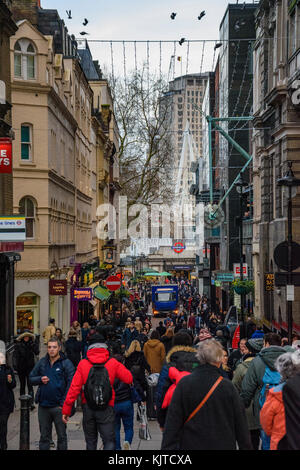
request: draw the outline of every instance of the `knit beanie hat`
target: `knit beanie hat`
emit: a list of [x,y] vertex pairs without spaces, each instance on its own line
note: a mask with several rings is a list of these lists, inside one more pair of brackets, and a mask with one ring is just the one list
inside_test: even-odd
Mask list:
[[207,339],[211,339],[212,337],[212,336],[208,330],[203,328],[203,329],[200,330],[199,335],[199,340],[200,342],[205,340]]
[[105,339],[104,336],[98,333],[95,333],[88,338],[88,342],[89,346],[96,344],[101,344],[105,343]]
[[245,345],[250,352],[255,354],[259,353],[263,346],[264,341],[263,338],[255,338],[253,339],[249,339],[246,343]]

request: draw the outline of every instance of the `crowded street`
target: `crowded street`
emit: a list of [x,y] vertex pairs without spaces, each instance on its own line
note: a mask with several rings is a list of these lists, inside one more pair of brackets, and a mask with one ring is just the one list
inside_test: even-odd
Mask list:
[[[127,465],[138,468],[202,464],[201,452],[207,452],[215,465],[218,451],[252,454],[257,463],[262,455],[285,455],[283,451],[300,450],[300,0],[163,0],[114,0],[105,3],[94,0],[0,0],[0,451],[12,451],[19,456],[48,453],[53,458],[56,452],[95,451],[107,465]],[[237,462],[226,455],[221,464]]]

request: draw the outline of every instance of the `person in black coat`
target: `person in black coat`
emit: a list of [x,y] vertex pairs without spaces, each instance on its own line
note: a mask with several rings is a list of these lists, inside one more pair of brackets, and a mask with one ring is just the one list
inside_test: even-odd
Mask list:
[[71,328],[68,336],[68,340],[65,343],[65,353],[67,357],[72,363],[76,369],[81,359],[82,342],[77,340],[77,334],[75,330]]
[[156,329],[159,333],[160,336],[162,336],[166,333],[166,329],[168,329],[164,326],[162,321],[159,321],[159,325]]
[[34,397],[33,388],[29,380],[29,375],[35,364],[35,358],[39,353],[39,345],[35,339],[35,335],[27,331],[18,336],[16,341],[14,354],[13,355],[13,360],[14,368],[17,372],[19,377],[20,383],[20,397],[26,393],[26,385],[27,383],[28,394],[32,396],[32,402],[31,409],[34,409],[33,400]]
[[[223,355],[223,351],[221,345],[213,339],[208,339],[199,343],[196,355],[200,365],[195,368],[189,376],[183,377],[177,385],[168,409],[161,448],[163,450],[176,450],[180,449],[191,450],[236,450],[238,445],[239,450],[251,450],[252,448],[244,406],[235,387],[229,380],[221,378],[219,369]],[[202,407],[192,418],[191,415],[216,383],[216,388]],[[217,385],[217,379],[221,381]]]
[[166,356],[172,347],[172,342],[174,335],[174,333],[173,328],[168,328],[166,332],[163,336],[161,336],[160,340],[164,345],[166,354]]
[[144,344],[149,340],[147,330],[146,328],[143,328],[141,332],[139,334],[137,338],[141,346],[142,351],[143,350]]
[[13,370],[5,364],[5,357],[3,353],[0,353],[0,450],[7,450],[7,425],[10,413],[14,411],[15,402],[13,390],[16,386],[16,382]]
[[140,344],[138,340],[134,340],[131,344],[129,348],[125,353],[125,362],[124,364],[127,369],[129,369],[133,376],[133,383],[141,397],[143,402],[146,401],[148,386],[146,378],[145,371],[147,370],[150,375],[151,371],[150,366],[146,360],[143,352],[142,352]]

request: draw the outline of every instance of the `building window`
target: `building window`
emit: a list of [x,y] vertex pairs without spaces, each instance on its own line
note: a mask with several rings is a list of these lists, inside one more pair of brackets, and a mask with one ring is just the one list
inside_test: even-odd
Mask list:
[[296,15],[295,10],[291,13],[290,18],[290,26],[289,30],[290,42],[290,55],[291,55],[295,52],[296,48]]
[[26,239],[31,239],[35,238],[35,222],[36,210],[35,205],[31,198],[27,197],[23,197],[25,198],[22,198],[19,204],[19,213],[23,215],[25,215],[26,221]]
[[36,53],[35,49],[33,45],[28,39],[23,39],[16,42],[14,50],[14,77],[26,80],[34,80],[36,77]]
[[21,127],[21,160],[28,161],[32,160],[32,126],[26,124],[22,124]]

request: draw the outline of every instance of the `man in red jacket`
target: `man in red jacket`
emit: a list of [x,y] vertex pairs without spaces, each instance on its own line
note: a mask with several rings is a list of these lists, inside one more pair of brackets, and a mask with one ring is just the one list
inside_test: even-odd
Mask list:
[[[113,388],[113,384],[116,378],[127,384],[132,384],[133,380],[131,372],[122,364],[113,358],[109,359],[109,353],[103,336],[98,333],[92,336],[87,352],[87,358],[80,361],[71,384],[62,409],[63,421],[66,425],[71,413],[72,407],[80,392],[81,392],[83,415],[83,428],[85,436],[87,450],[97,450],[98,432],[103,440],[104,450],[115,450],[115,432],[114,425],[115,421],[113,408],[114,406],[115,393]],[[87,403],[83,389],[87,381],[90,370],[94,364],[103,364],[107,371],[112,391],[112,396],[107,406],[103,409],[91,409]]]

